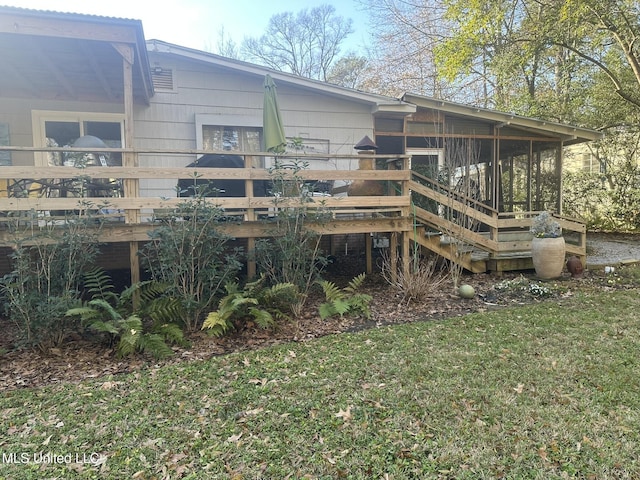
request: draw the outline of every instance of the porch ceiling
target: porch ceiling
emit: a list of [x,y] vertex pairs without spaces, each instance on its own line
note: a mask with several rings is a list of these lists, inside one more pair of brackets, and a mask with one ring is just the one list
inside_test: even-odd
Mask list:
[[148,104],[152,91],[145,44],[141,24],[137,21],[83,15],[0,7],[0,62],[3,72],[0,76],[0,97],[11,98],[34,98],[48,100],[108,102],[124,102],[123,59],[121,46],[132,47],[134,60],[133,69],[133,88],[134,102]]

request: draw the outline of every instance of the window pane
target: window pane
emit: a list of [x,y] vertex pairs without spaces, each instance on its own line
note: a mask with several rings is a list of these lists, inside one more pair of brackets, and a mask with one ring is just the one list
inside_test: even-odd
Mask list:
[[222,150],[222,127],[213,126],[205,125],[203,128],[203,148],[206,150]]
[[261,148],[261,128],[253,127],[245,127],[223,126],[203,125],[203,149],[208,150],[243,151],[258,152]]
[[110,147],[115,148],[119,148],[122,146],[121,131],[121,124],[114,122],[102,122],[86,121],[84,124],[84,135],[92,135],[101,139]]
[[238,129],[233,128],[229,127],[224,127],[223,134],[222,144],[223,150],[237,151],[241,150],[240,145],[239,137],[239,133]]
[[51,121],[45,121],[45,137],[48,139],[53,139],[58,146],[71,145],[80,135],[80,124],[77,122]]

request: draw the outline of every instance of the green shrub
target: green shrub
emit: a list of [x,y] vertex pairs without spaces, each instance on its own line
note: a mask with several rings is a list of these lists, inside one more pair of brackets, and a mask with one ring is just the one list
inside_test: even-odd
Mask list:
[[258,326],[265,329],[275,326],[276,320],[287,319],[291,310],[291,306],[295,304],[299,296],[296,286],[290,283],[279,283],[269,287],[265,286],[266,280],[264,274],[259,280],[245,284],[244,290],[240,290],[237,283],[230,283],[225,286],[227,295],[220,300],[218,311],[210,312],[205,320],[202,329],[208,330],[211,335],[222,336],[233,328],[238,328],[240,323],[250,319]]
[[342,289],[338,288],[334,283],[326,280],[318,282],[322,288],[324,293],[326,302],[320,305],[319,312],[322,319],[325,319],[337,315],[341,317],[345,315],[354,315],[361,314],[370,319],[371,314],[369,305],[372,299],[370,295],[356,292],[365,280],[365,274],[363,273],[355,277],[349,282],[348,286]]
[[331,213],[322,205],[318,208],[309,208],[310,204],[315,201],[313,194],[313,187],[305,183],[300,173],[309,165],[305,162],[295,159],[285,164],[281,159],[276,159],[275,165],[270,170],[275,215],[268,220],[272,227],[272,236],[256,241],[255,256],[258,269],[273,286],[279,283],[290,283],[296,286],[301,294],[299,304],[294,307],[296,315],[300,313],[312,285],[319,277],[321,271],[328,264],[327,259],[320,248],[321,235],[310,229],[308,223],[324,223]]
[[115,293],[111,279],[102,271],[97,269],[87,273],[86,290],[92,298],[82,306],[69,309],[65,314],[68,317],[77,317],[81,319],[82,325],[96,332],[106,334],[111,345],[116,345],[118,356],[127,356],[137,352],[149,353],[157,358],[164,358],[174,353],[166,343],[186,345],[182,329],[171,320],[179,318],[180,303],[176,299],[167,295],[168,286],[152,281],[140,282],[126,289],[121,294]]
[[159,226],[149,233],[150,240],[140,251],[143,266],[147,269],[152,279],[168,286],[169,294],[181,300],[180,319],[189,331],[195,330],[201,321],[205,313],[211,309],[222,292],[224,285],[235,278],[241,267],[239,259],[240,252],[229,248],[228,243],[231,238],[220,231],[219,225],[225,218],[224,210],[214,205],[212,200],[201,195],[197,195],[180,203],[176,209],[155,218]]
[[15,218],[7,225],[16,236],[16,244],[11,257],[12,271],[0,280],[0,290],[2,294],[7,318],[17,326],[21,343],[45,349],[61,344],[68,334],[78,328],[78,323],[64,316],[67,310],[80,304],[80,290],[84,272],[91,266],[99,251],[98,238],[101,224],[98,217],[93,217],[85,203],[86,215],[68,217],[60,225],[50,222],[42,223],[37,211],[33,211]]

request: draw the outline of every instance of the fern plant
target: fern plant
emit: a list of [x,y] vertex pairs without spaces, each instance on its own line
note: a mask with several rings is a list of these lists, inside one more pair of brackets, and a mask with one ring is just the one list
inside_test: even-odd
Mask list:
[[278,283],[269,287],[265,286],[266,278],[263,274],[258,280],[246,284],[241,291],[237,282],[227,283],[225,287],[227,294],[220,300],[217,311],[210,312],[203,323],[202,329],[215,336],[222,336],[234,327],[238,327],[238,323],[251,318],[258,327],[266,329],[274,326],[277,320],[287,319],[292,306],[296,303],[299,296],[297,287],[291,283]]
[[322,320],[337,315],[343,316],[348,314],[353,315],[361,314],[368,318],[372,317],[369,306],[372,299],[371,295],[356,292],[365,280],[365,274],[363,273],[353,278],[349,283],[347,287],[340,289],[332,282],[324,280],[317,283],[322,287],[326,301],[320,305],[319,311]]
[[173,320],[180,318],[180,303],[175,299],[166,295],[167,287],[159,282],[150,281],[140,282],[129,287],[120,294],[116,293],[110,278],[102,269],[95,269],[85,274],[85,289],[92,298],[82,306],[67,310],[66,316],[76,316],[80,318],[84,326],[94,331],[108,335],[112,344],[118,343],[116,349],[119,356],[127,356],[137,352],[146,352],[157,358],[164,358],[174,353],[167,343],[185,345],[186,343],[182,330]]

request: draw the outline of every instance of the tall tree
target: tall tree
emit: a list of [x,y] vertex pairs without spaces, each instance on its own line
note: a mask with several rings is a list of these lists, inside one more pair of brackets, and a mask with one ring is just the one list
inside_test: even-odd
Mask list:
[[274,69],[291,73],[309,78],[326,81],[330,70],[340,54],[340,45],[353,31],[352,20],[338,16],[333,5],[323,5],[314,8],[302,10],[296,14],[289,12],[277,14],[270,18],[265,34],[257,38],[246,38],[242,45],[242,52],[247,60],[259,63]]
[[333,84],[355,89],[359,89],[363,88],[365,75],[369,63],[366,57],[358,55],[355,53],[348,53],[348,54],[336,60],[330,69],[326,81]]
[[227,34],[226,30],[222,26],[218,32],[218,36],[215,53],[222,56],[229,58],[240,59],[240,53],[239,48],[235,41],[230,37]]
[[466,73],[480,58],[485,58],[498,89],[511,94],[515,78],[523,79],[527,87],[529,105],[540,113],[546,112],[561,120],[574,120],[569,116],[576,111],[575,101],[577,93],[584,104],[585,87],[592,88],[596,82],[606,81],[608,88],[618,99],[634,108],[640,109],[640,62],[637,41],[640,34],[640,1],[631,0],[443,0],[447,10],[446,17],[457,26],[439,48],[437,55],[450,77]]
[[432,96],[438,98],[450,98],[454,90],[460,90],[460,85],[445,81],[440,74],[434,58],[435,45],[443,38],[447,30],[447,22],[443,19],[444,9],[438,0],[360,0],[361,7],[368,12],[370,23],[370,32],[374,41],[368,52],[369,62],[365,83],[368,90],[396,97],[406,91]]

